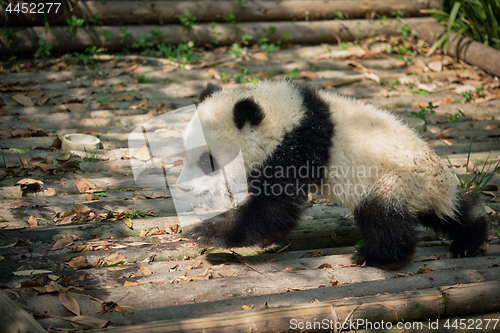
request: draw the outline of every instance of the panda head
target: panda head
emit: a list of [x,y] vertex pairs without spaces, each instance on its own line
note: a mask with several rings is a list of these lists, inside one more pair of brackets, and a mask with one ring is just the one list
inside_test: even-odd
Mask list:
[[[219,85],[209,84],[201,94],[195,115],[190,121],[184,133],[184,139],[186,150],[186,163],[182,170],[177,183],[179,188],[195,196],[211,196],[226,193],[228,185],[234,184],[243,170],[247,175],[251,169],[262,165],[280,143],[284,135],[296,127],[303,115],[302,99],[298,93],[296,87],[289,83],[282,82],[262,82],[249,87],[237,89],[222,89]],[[231,163],[240,152],[243,159],[244,166]]]

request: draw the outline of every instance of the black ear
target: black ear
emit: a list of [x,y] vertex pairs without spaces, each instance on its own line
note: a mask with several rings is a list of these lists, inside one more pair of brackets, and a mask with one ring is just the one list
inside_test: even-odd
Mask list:
[[244,125],[248,122],[253,126],[257,126],[263,120],[265,116],[260,105],[255,102],[252,97],[248,97],[237,102],[234,107],[233,113],[234,117],[234,121],[238,129],[242,129]]
[[212,83],[208,83],[204,90],[201,93],[199,97],[199,103],[203,102],[206,99],[216,92],[222,90],[222,88],[217,84]]

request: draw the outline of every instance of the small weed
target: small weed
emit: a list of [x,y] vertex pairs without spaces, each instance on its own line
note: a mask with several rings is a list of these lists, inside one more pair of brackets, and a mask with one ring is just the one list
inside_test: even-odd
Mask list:
[[426,116],[430,115],[428,114],[433,114],[435,113],[434,109],[438,107],[433,105],[432,102],[429,102],[429,105],[426,107],[422,106],[418,107],[420,108],[420,110],[417,114],[417,112],[411,112],[410,115],[411,117],[415,117],[419,118],[423,120],[427,123]]
[[34,55],[36,59],[37,58],[41,57],[40,58],[44,59],[50,56],[52,47],[52,45],[50,44],[45,43],[43,40],[39,39],[38,42],[38,44],[39,46]]
[[97,156],[97,149],[92,151],[87,151],[85,148],[85,157],[83,157],[84,162],[95,162],[99,160]]
[[164,43],[157,45],[158,53],[161,56],[166,58],[171,61],[181,64],[181,67],[186,64],[190,63],[190,62],[198,57],[194,53],[193,46],[194,48],[194,41],[190,41],[186,44],[181,43],[177,45],[167,45]]
[[452,170],[457,180],[460,187],[464,192],[474,196],[480,194],[483,190],[485,186],[489,183],[494,175],[496,170],[500,164],[500,161],[497,162],[493,169],[490,173],[484,172],[486,165],[488,164],[489,156],[484,163],[482,167],[481,171],[468,180],[468,179],[473,173],[469,175],[468,172],[469,168],[470,158],[472,144],[471,142],[469,149],[466,166],[466,172],[464,180],[460,179],[454,170],[452,165],[448,157],[446,157]]
[[301,71],[300,70],[296,68],[297,69],[295,69],[287,74],[287,77],[291,79],[296,79],[299,75]]
[[460,117],[465,117],[465,115],[460,109],[459,112],[455,114],[450,115],[448,121],[448,123],[450,123],[458,121]]
[[179,16],[179,20],[184,27],[189,32],[193,30],[193,26],[198,24],[196,21],[196,16],[195,16],[187,9],[185,9],[184,12],[184,16],[180,17]]
[[2,29],[2,32],[0,36],[5,40],[7,41],[6,48],[8,48],[10,51],[12,56],[15,49],[13,40],[18,37],[18,36],[14,31],[13,29],[4,25]]
[[89,17],[88,19],[91,24],[95,27],[95,26],[99,26],[103,25],[103,22],[99,20],[99,15],[97,12],[93,17]]
[[406,11],[397,10],[395,11],[391,11],[390,14],[395,17],[395,19],[399,22],[401,22],[401,18],[406,15]]
[[101,46],[101,50],[104,52],[105,51],[104,47],[106,43],[106,41],[110,39],[112,36],[112,32],[107,30],[103,30],[102,32],[103,32],[99,37],[99,38],[102,42]]
[[421,89],[417,90],[410,90],[410,92],[417,94],[421,96],[426,95],[430,95],[430,93],[428,91]]
[[462,93],[463,101],[466,102],[473,99],[473,92],[470,90],[466,91],[463,91]]
[[66,19],[67,24],[69,28],[65,31],[69,34],[68,43],[68,48],[67,52],[69,55],[72,40],[76,35],[78,31],[78,28],[82,26],[84,23],[84,19],[77,18],[74,14],[73,16],[72,14],[71,19]]
[[336,11],[334,20],[345,20],[346,18],[343,13],[339,12],[337,12]]

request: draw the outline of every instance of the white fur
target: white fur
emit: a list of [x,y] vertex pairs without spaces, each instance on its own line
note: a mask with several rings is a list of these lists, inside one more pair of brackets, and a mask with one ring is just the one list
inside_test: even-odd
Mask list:
[[[323,187],[323,194],[332,200],[352,210],[367,195],[377,195],[393,203],[407,208],[409,213],[413,214],[431,209],[439,216],[448,216],[453,217],[458,194],[458,190],[452,173],[421,138],[412,130],[388,112],[352,99],[323,91],[318,94],[329,104],[334,130],[328,170],[338,170],[338,176],[329,174]],[[299,125],[304,114],[301,96],[294,85],[286,82],[272,82],[268,81],[259,83],[246,89],[218,91],[201,103],[197,111],[207,142],[231,142],[240,146],[247,172],[251,171],[249,167],[263,164],[279,144],[285,135]],[[233,106],[238,100],[251,96],[263,109],[266,118],[255,128],[247,124],[241,131],[235,126],[233,116]],[[185,137],[188,148],[194,142],[200,141],[199,134],[189,130]],[[198,189],[194,188],[196,194],[218,186],[213,182],[201,182]],[[332,190],[356,185],[362,190],[358,193]],[[363,168],[372,171],[359,174]],[[198,122],[198,117],[191,122]],[[228,174],[231,179],[232,169]]]

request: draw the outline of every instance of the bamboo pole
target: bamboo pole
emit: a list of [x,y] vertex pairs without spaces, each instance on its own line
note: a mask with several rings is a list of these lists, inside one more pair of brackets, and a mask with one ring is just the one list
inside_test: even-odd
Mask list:
[[[70,39],[67,27],[51,27],[47,33],[44,27],[37,27],[25,29],[18,32],[18,37],[13,40],[18,52],[35,52],[38,47],[38,40],[42,39],[47,44],[52,44],[52,51],[81,50],[94,46],[100,47],[102,43],[99,37],[106,30],[113,34],[106,41],[104,47],[111,50],[120,49],[126,47],[130,48],[135,40],[150,34],[152,30],[157,30],[160,34],[150,40],[155,44],[163,42],[170,44],[176,44],[194,41],[201,46],[207,43],[218,45],[230,45],[241,40],[243,35],[251,35],[250,43],[256,42],[261,37],[268,37],[270,42],[275,42],[279,40],[285,40],[285,36],[289,36],[291,42],[304,44],[337,43],[339,39],[345,41],[350,41],[364,38],[370,35],[383,34],[395,34],[396,29],[403,24],[395,20],[382,21],[358,20],[346,20],[344,21],[279,22],[260,22],[242,23],[237,25],[229,24],[220,24],[213,28],[210,24],[201,24],[193,27],[193,31],[186,31],[182,25],[170,25],[160,26],[154,25],[132,26],[111,26],[80,28],[75,36]],[[411,18],[406,20],[416,25],[425,25],[435,21],[433,18]],[[7,52],[7,41],[0,37],[0,51]],[[130,34],[130,38],[126,38],[120,29],[126,29]],[[275,29],[270,29],[271,25]]]
[[[98,13],[98,19],[105,25],[144,24],[156,24],[179,23],[179,17],[185,16],[186,9],[196,17],[196,22],[226,22],[230,19],[228,15],[234,14],[234,18],[237,22],[258,21],[303,20],[316,20],[335,19],[338,12],[350,18],[359,18],[372,17],[375,13],[381,15],[389,15],[394,11],[403,11],[410,16],[423,16],[420,9],[442,9],[442,0],[364,0],[360,1],[344,0],[325,1],[321,0],[255,0],[240,4],[235,0],[173,1],[166,0],[160,1],[119,1],[87,1],[83,0],[79,2],[74,10],[67,14],[56,18],[49,23],[53,25],[66,25],[66,18],[75,15],[80,18],[92,18]],[[8,24],[12,27],[16,25],[15,13],[11,13],[11,19],[7,21],[0,8],[0,25]],[[33,25],[44,25],[43,18],[39,15],[33,15],[32,19]]]
[[[489,73],[500,77],[500,51],[485,45],[468,37],[461,35],[456,38],[456,34],[452,33],[450,37],[450,42],[446,51],[450,55],[482,69]],[[413,21],[408,21],[408,25],[416,35],[423,39],[427,39],[430,43],[434,43],[443,33],[446,33],[445,28],[440,24],[436,22],[423,25],[417,24]]]
[[240,313],[183,320],[171,320],[105,330],[105,332],[121,332],[125,333],[148,332],[244,332],[250,331],[265,332],[274,332],[297,329],[310,329],[332,331],[369,328],[375,329],[389,327],[397,327],[398,323],[407,323],[413,321],[423,321],[429,324],[437,319],[444,320],[446,317],[500,310],[500,291],[498,287],[500,280],[472,284],[426,289],[395,294],[370,296],[347,299],[336,302],[322,302],[311,304],[301,304],[278,308],[257,311],[247,310]]

